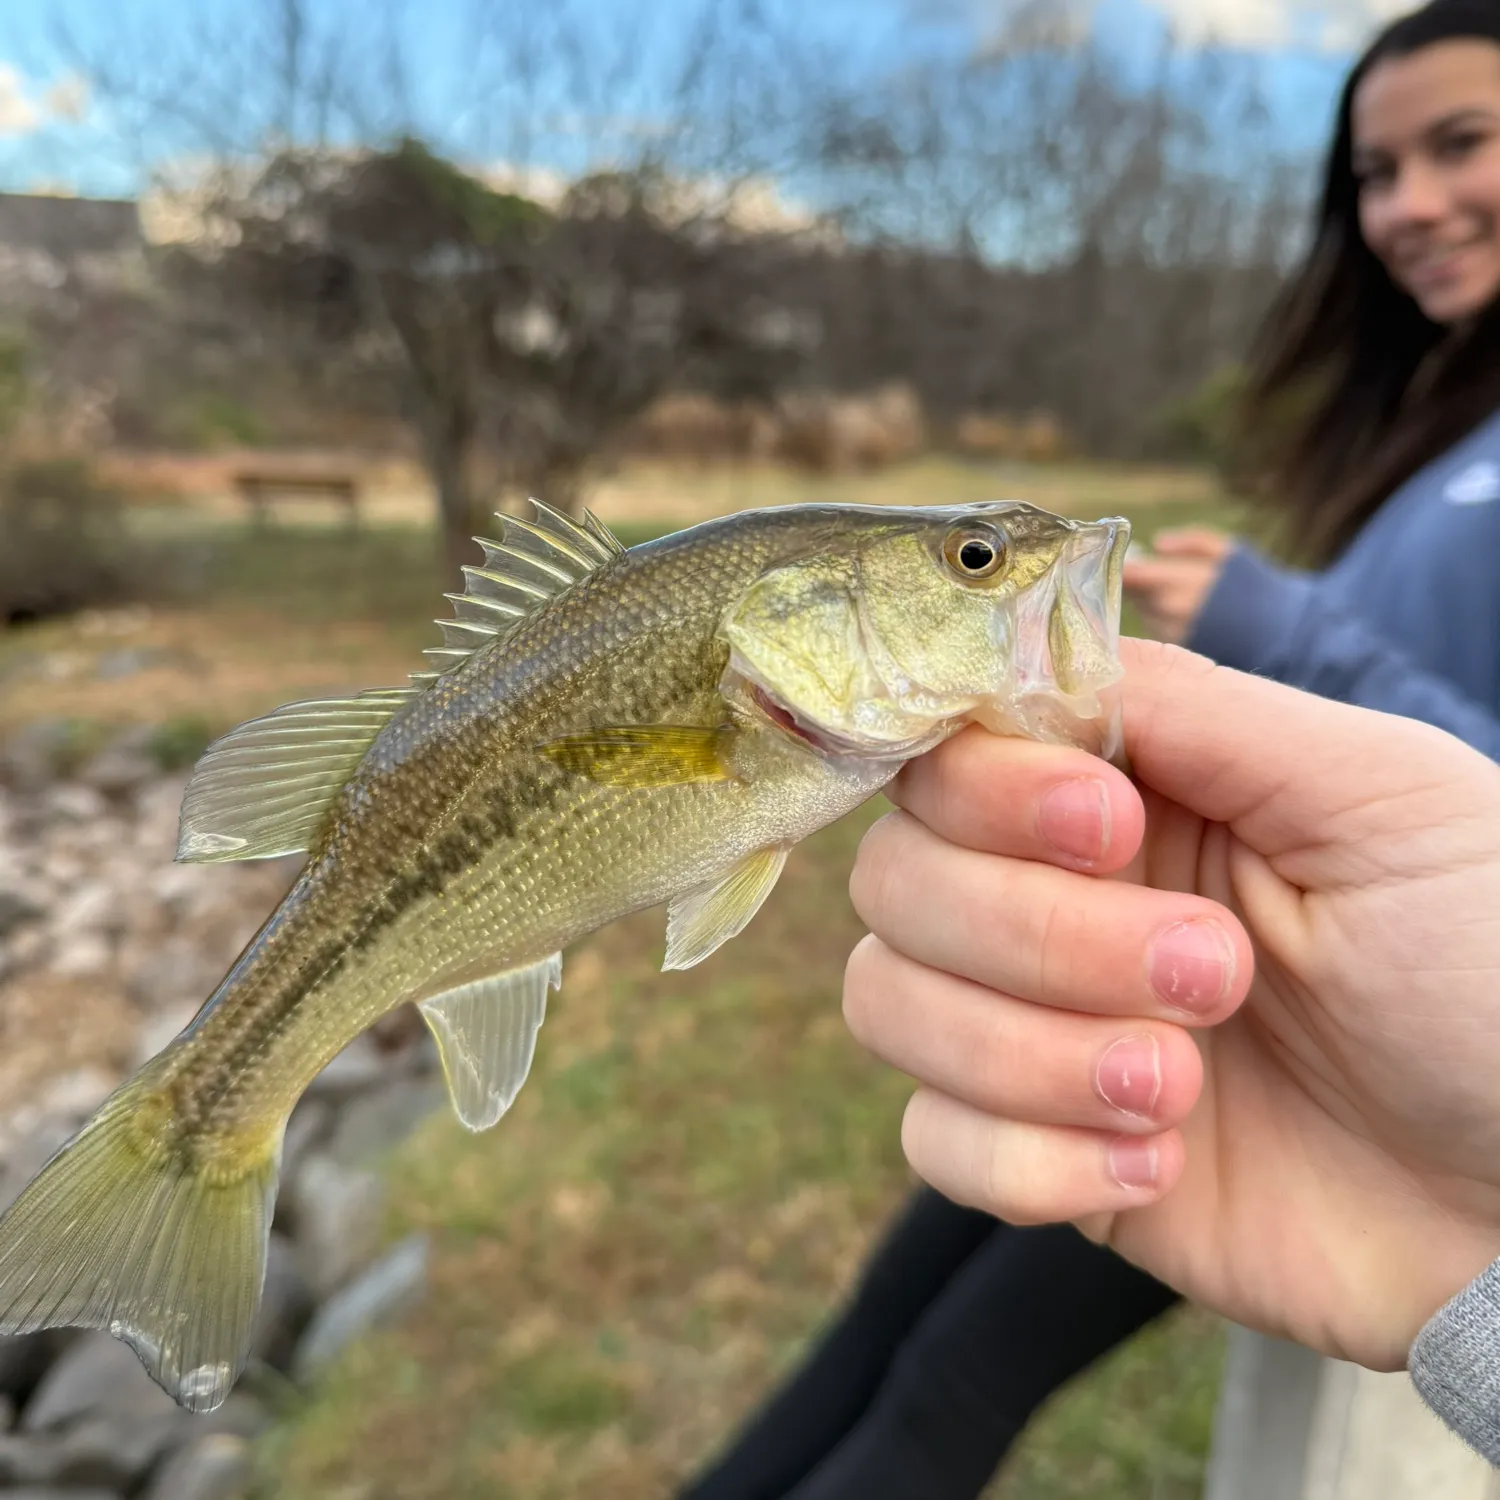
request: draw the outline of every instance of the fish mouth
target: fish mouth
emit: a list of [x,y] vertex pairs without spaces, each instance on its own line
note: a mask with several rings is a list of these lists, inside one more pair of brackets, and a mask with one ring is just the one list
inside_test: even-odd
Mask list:
[[868,746],[839,736],[801,715],[779,699],[764,686],[740,670],[735,673],[746,694],[764,716],[785,733],[825,756],[835,758],[858,756],[873,758]]

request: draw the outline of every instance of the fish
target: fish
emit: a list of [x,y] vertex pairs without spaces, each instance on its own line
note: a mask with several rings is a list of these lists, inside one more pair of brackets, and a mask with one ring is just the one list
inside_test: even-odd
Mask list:
[[442,625],[443,641],[407,685],[290,704],[235,728],[204,751],[183,793],[176,859],[200,864],[303,854],[293,885],[185,1029],[111,1095],[0,1216],[0,1334],[71,1325],[105,1329],[132,1348],[154,1380],[192,1413],[219,1407],[244,1370],[262,1288],[285,1123],[302,1092],[347,1044],[392,1008],[412,1002],[432,1033],[454,1110],[470,1131],[494,1127],[526,1081],[565,948],[618,918],[646,907],[667,907],[664,971],[691,968],[743,930],[772,890],[793,845],[871,798],[909,762],[973,721],[999,732],[1084,744],[1107,756],[1118,743],[1120,572],[1130,526],[1122,518],[1080,523],[1013,500],[958,506],[795,505],[735,513],[627,549],[588,511],[576,520],[534,500],[530,519],[503,515]]

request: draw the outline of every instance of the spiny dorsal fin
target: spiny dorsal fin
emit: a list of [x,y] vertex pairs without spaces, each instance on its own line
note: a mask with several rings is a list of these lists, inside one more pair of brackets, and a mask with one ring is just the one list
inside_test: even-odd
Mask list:
[[437,672],[413,674],[413,680],[426,684],[460,664],[476,651],[510,632],[514,624],[624,551],[622,544],[587,510],[578,523],[532,497],[535,516],[531,522],[497,512],[502,528],[501,540],[474,537],[484,552],[483,565],[464,567],[465,593],[444,595],[455,605],[455,619],[436,621],[443,633],[443,645],[424,652],[437,666]]
[[417,688],[368,690],[352,698],[297,701],[239,726],[210,746],[198,762],[183,798],[175,859],[184,862],[220,862],[269,857],[307,851],[338,791],[350,780],[377,735],[402,707],[420,695]]

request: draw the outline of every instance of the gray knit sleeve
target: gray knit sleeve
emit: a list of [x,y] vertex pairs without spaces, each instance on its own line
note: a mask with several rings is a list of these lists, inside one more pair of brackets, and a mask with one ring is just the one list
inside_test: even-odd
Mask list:
[[1500,1259],[1435,1313],[1419,1333],[1409,1352],[1408,1367],[1412,1380],[1427,1405],[1467,1443],[1495,1465],[1500,1465],[1500,1264]]

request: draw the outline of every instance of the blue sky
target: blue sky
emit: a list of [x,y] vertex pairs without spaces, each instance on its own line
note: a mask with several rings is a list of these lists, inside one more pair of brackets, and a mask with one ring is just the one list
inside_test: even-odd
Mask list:
[[[139,75],[156,66],[168,78],[174,68],[187,81],[223,59],[195,57],[191,17],[246,15],[253,0],[5,0],[0,7],[0,189],[25,190],[47,185],[98,194],[134,193],[151,163],[192,151],[195,131],[142,127],[98,97],[86,98],[69,80],[69,57],[56,41],[58,22],[71,23],[82,51],[107,57]],[[1093,0],[1093,22],[1112,44],[1145,60],[1155,54],[1165,24],[1174,23],[1197,35],[1208,25],[1224,40],[1226,55],[1256,66],[1285,142],[1293,148],[1315,148],[1325,131],[1350,47],[1392,6],[1389,0],[1326,0],[1317,6],[1290,0]],[[315,13],[330,32],[358,39],[370,15],[389,9],[406,16],[403,53],[413,97],[408,113],[472,154],[504,154],[494,139],[477,133],[476,100],[490,95],[474,83],[478,67],[466,19],[475,0],[316,0]],[[884,68],[933,50],[972,48],[1012,0],[802,0],[783,9],[842,65]],[[669,36],[696,7],[696,0],[654,0],[650,24]],[[652,78],[637,78],[631,96],[617,100],[622,120],[649,118]],[[575,0],[583,12],[614,13],[638,0]],[[539,150],[558,159],[568,154],[565,129]],[[241,105],[255,96],[253,79],[232,92]],[[238,21],[225,37],[239,36]]]

